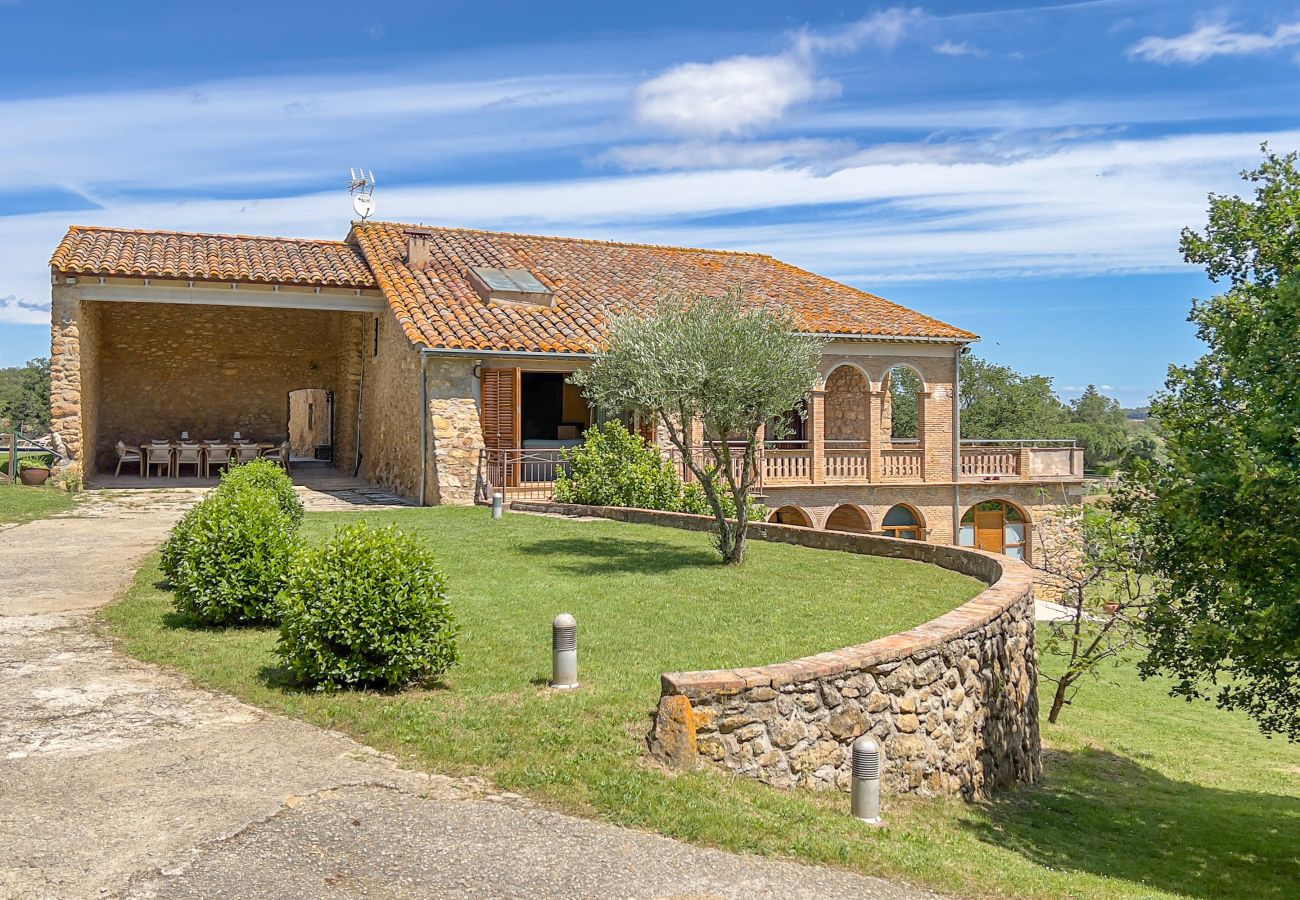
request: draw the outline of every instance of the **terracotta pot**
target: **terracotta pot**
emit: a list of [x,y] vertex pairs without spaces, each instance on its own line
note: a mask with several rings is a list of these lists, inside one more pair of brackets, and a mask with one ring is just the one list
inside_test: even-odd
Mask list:
[[23,484],[31,486],[39,486],[44,484],[51,474],[50,468],[24,468],[19,473],[19,478]]

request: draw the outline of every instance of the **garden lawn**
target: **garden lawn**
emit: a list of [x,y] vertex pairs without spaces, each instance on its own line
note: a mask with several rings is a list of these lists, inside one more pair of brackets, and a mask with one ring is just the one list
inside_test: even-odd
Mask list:
[[70,509],[75,504],[75,497],[67,492],[53,487],[35,487],[6,481],[0,482],[0,524],[22,523],[56,514]]
[[[1262,739],[1244,717],[1168,699],[1160,684],[1139,682],[1128,668],[1115,670],[1115,685],[1089,685],[1057,726],[1043,726],[1051,746],[1044,783],[1004,793],[992,803],[886,798],[887,829],[875,832],[847,816],[847,796],[775,789],[708,770],[673,775],[648,762],[643,749],[663,671],[766,663],[860,642],[911,627],[952,608],[980,590],[975,581],[920,564],[753,541],[742,568],[719,566],[707,535],[661,528],[511,515],[494,524],[483,509],[438,508],[365,514],[364,518],[417,531],[441,560],[461,629],[461,661],[442,685],[395,694],[303,692],[288,684],[273,652],[276,631],[264,629],[196,630],[173,613],[152,562],[126,597],[103,613],[129,653],[178,667],[203,683],[259,705],[336,728],[418,765],[449,774],[480,774],[558,809],[648,829],[697,843],[831,864],[965,895],[1015,895],[1048,897],[1289,896],[1300,881],[1300,749]],[[583,689],[569,694],[548,691],[550,618],[564,610],[578,617]],[[320,540],[331,525],[358,518],[352,513],[308,515],[307,539]]]

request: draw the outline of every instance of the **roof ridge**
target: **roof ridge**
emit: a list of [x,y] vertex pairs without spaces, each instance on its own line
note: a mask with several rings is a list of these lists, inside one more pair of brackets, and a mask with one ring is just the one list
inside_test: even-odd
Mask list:
[[350,244],[343,240],[312,238],[284,237],[217,232],[198,232],[163,229],[129,228],[110,226],[73,224],[68,226],[68,232],[84,232],[89,231],[128,234],[213,238],[261,241],[285,243],[298,243],[334,246],[352,248]]
[[384,226],[472,234],[527,238],[550,241],[607,246],[629,247],[769,259],[775,258],[769,254],[751,251],[731,250],[593,238],[549,235],[464,227],[429,225],[391,221],[355,220],[351,226]]

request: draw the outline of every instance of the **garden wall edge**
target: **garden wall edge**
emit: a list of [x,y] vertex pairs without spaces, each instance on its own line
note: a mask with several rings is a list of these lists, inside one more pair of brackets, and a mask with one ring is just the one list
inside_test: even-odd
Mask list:
[[[997,788],[1036,781],[1041,772],[1032,570],[1020,562],[973,549],[843,532],[820,531],[771,523],[751,523],[749,534],[755,539],[928,563],[974,577],[989,586],[958,608],[907,631],[854,646],[758,667],[663,673],[661,695],[649,741],[653,756],[676,768],[710,765],[781,787],[849,788],[850,745],[859,734],[870,733],[882,744],[882,783],[887,792],[984,798]],[[714,527],[712,517],[648,510],[515,500],[512,509],[705,531]]]

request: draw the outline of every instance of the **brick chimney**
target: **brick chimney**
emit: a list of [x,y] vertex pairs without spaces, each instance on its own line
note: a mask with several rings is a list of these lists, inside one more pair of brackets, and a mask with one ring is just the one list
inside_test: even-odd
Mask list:
[[410,269],[421,269],[426,268],[431,258],[432,250],[432,229],[408,228],[406,232],[408,241],[406,264]]

